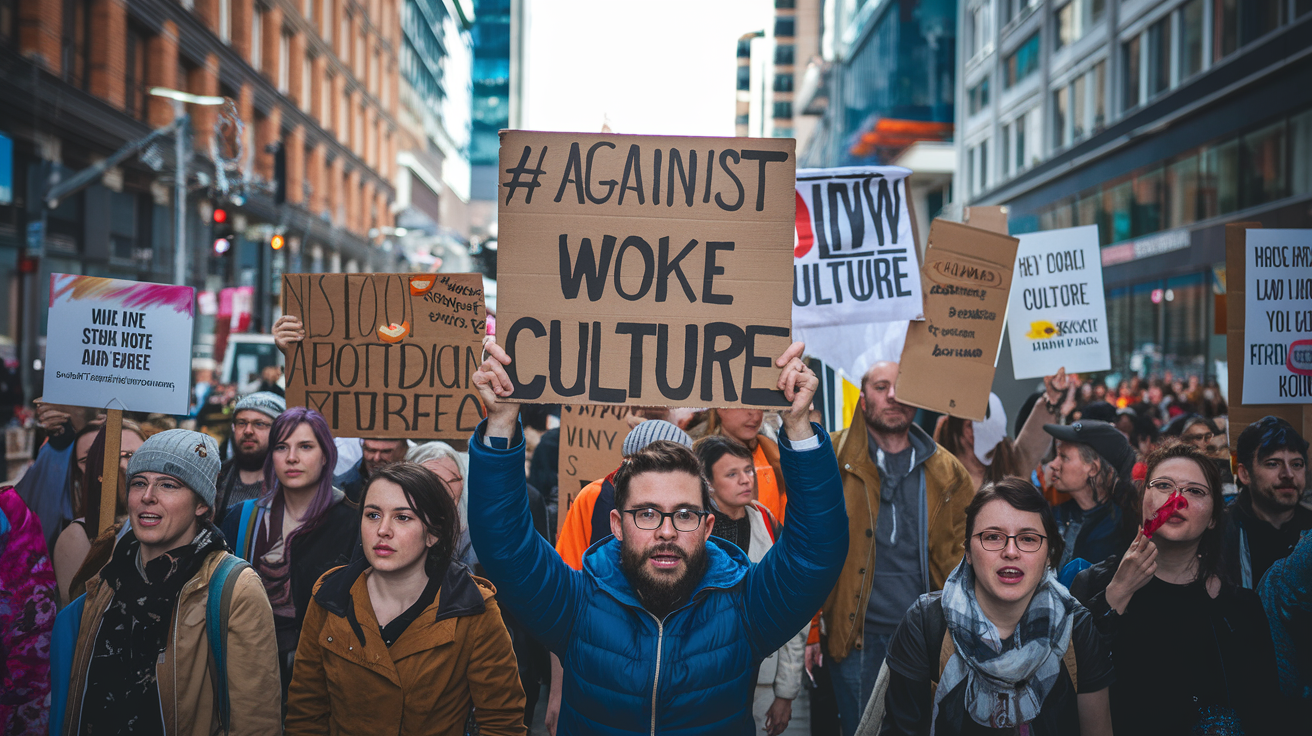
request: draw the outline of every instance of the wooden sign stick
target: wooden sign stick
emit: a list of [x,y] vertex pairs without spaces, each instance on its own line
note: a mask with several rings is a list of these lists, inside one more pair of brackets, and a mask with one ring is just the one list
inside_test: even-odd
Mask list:
[[97,536],[114,523],[116,516],[122,431],[122,423],[123,413],[121,409],[108,409],[105,425],[105,445],[101,487],[101,498],[99,518],[97,526]]

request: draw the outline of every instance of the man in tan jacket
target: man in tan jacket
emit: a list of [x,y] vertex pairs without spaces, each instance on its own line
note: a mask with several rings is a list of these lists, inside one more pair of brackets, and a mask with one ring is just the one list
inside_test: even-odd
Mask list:
[[[62,734],[74,736],[105,733],[180,736],[208,736],[223,732],[216,707],[215,664],[211,660],[206,621],[209,581],[228,554],[223,538],[211,521],[220,461],[217,443],[207,435],[180,429],[155,434],[138,449],[129,463],[128,504],[130,529],[117,541],[109,563],[89,582],[73,660]],[[281,734],[280,682],[272,612],[262,584],[252,569],[232,573],[225,644],[229,734]]]
[[[854,734],[879,672],[889,639],[906,611],[920,594],[941,589],[947,576],[964,555],[965,509],[974,495],[974,485],[965,467],[913,422],[916,409],[898,402],[894,394],[899,365],[881,361],[870,368],[863,378],[856,411],[849,429],[832,434],[842,478],[849,524],[849,550],[841,576],[825,604],[822,619],[840,718],[845,736]],[[821,659],[818,644],[808,647],[808,664]]]

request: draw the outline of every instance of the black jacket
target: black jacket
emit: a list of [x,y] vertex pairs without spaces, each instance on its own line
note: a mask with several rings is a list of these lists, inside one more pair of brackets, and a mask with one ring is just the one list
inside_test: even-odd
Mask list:
[[1293,519],[1278,530],[1254,514],[1252,507],[1251,491],[1244,488],[1226,509],[1227,523],[1223,540],[1222,563],[1224,576],[1229,582],[1242,587],[1256,589],[1263,575],[1276,560],[1288,556],[1303,534],[1312,529],[1312,511],[1300,505],[1295,507]]

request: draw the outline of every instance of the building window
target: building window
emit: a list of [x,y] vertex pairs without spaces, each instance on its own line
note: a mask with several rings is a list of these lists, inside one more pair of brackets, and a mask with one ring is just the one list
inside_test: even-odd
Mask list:
[[352,26],[351,14],[344,10],[341,14],[339,40],[340,47],[339,56],[344,64],[350,66],[351,46],[351,24]]
[[64,80],[75,87],[86,89],[89,82],[91,26],[91,0],[66,0],[64,7],[63,68]]
[[775,47],[774,62],[776,65],[787,66],[794,64],[794,46],[791,44],[781,44]]
[[795,0],[775,0],[774,5],[776,9],[793,9],[795,6]]
[[773,118],[778,119],[791,119],[793,115],[791,101],[773,102]]
[[1063,87],[1053,92],[1053,148],[1063,148],[1071,142],[1068,133],[1069,105],[1069,88]]
[[1035,73],[1039,67],[1040,35],[1037,31],[1006,58],[1006,87],[1009,89]]
[[147,73],[148,54],[147,49],[147,32],[129,20],[127,31],[126,55],[125,100],[125,110],[132,117],[142,120],[146,119],[148,94]]
[[773,83],[773,91],[780,92],[793,92],[794,76],[790,73],[776,74]]
[[737,90],[742,91],[749,91],[750,87],[751,67],[746,65],[741,65],[737,67]]
[[286,95],[289,91],[290,57],[290,52],[291,40],[290,33],[284,30],[279,36],[277,76],[277,90]]
[[1091,133],[1099,133],[1105,128],[1106,122],[1106,61],[1100,61],[1094,67],[1091,73],[1092,79],[1092,105],[1093,117]]
[[332,129],[331,103],[331,99],[333,83],[333,75],[325,73],[320,81],[320,104],[318,114],[320,125],[327,129]]
[[988,141],[986,140],[970,150],[967,158],[968,176],[968,187],[976,194],[981,193],[987,189],[989,183],[988,168]]
[[968,59],[972,58],[981,53],[990,46],[993,35],[992,24],[992,4],[987,2],[968,9],[966,17],[967,26],[966,35],[966,55]]
[[332,28],[333,0],[322,0],[320,23],[321,32],[323,40],[331,44],[332,40]]
[[968,107],[969,115],[974,115],[990,106],[990,97],[989,78],[986,77],[968,91]]
[[783,16],[775,18],[774,35],[777,38],[792,38],[795,34],[795,19],[791,16]]
[[1180,11],[1179,80],[1184,80],[1203,70],[1203,37],[1204,31],[1203,0],[1189,0]]
[[735,126],[745,126],[749,125],[749,115],[745,114],[741,114],[736,116],[735,121]]
[[737,58],[741,59],[746,58],[750,58],[751,54],[751,38],[740,38],[737,43]]
[[301,109],[307,112],[311,112],[313,82],[312,75],[313,63],[309,55],[302,58],[301,71],[300,98],[300,105]]
[[1151,25],[1146,31],[1148,56],[1148,99],[1152,99],[1171,89],[1171,35],[1170,20],[1169,16]]
[[1087,87],[1085,75],[1080,75],[1073,81],[1071,88],[1071,100],[1072,142],[1078,141],[1084,138],[1086,130],[1086,99]]
[[315,0],[302,0],[302,8],[305,19],[313,26],[314,18],[314,6]]
[[1140,71],[1141,67],[1140,54],[1140,36],[1136,36],[1122,45],[1122,60],[1123,78],[1122,82],[1123,94],[1123,109],[1129,110],[1138,106],[1141,100],[1140,91]]
[[226,43],[231,43],[231,0],[218,0],[218,33],[220,40]]
[[1003,15],[1002,24],[1006,25],[1026,12],[1037,4],[1037,0],[1002,0]]
[[1106,5],[1105,0],[1073,0],[1056,11],[1056,32],[1054,36],[1054,50],[1060,49],[1077,41],[1104,19]]

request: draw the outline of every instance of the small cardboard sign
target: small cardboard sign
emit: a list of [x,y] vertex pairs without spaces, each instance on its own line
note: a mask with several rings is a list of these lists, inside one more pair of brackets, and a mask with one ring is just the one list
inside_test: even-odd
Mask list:
[[923,301],[906,185],[911,170],[894,166],[874,166],[798,170],[797,175],[796,231],[798,239],[794,249],[793,324],[796,329],[920,319],[923,315]]
[[401,438],[428,439],[467,438],[482,418],[482,406],[471,378],[483,359],[481,342],[486,326],[482,278],[480,274],[283,274],[283,312],[301,318],[307,336],[293,345],[286,357],[286,403],[314,408],[325,417],[335,436],[370,438]]
[[999,233],[938,219],[932,222],[922,273],[926,320],[911,323],[901,358],[896,391],[898,401],[903,403],[977,421],[985,419],[1015,263],[1018,240]]
[[1245,404],[1312,404],[1312,230],[1278,229],[1249,229],[1246,234],[1244,285],[1245,319],[1243,369],[1243,400]]
[[594,405],[563,405],[561,410],[560,449],[558,472],[558,534],[563,526],[569,509],[580,490],[596,480],[603,478],[616,469],[622,460],[622,445],[630,430],[628,419],[633,412],[628,406]]
[[191,342],[195,312],[195,290],[189,287],[56,273],[51,275],[44,387],[44,399],[51,403],[178,415],[188,414],[190,398]]
[[779,374],[772,361],[790,345],[795,152],[792,139],[689,138],[502,131],[500,152],[498,340],[514,361],[507,371],[520,401],[688,406],[783,406],[787,402],[774,387]]
[[1097,225],[1020,234],[1007,318],[1015,379],[1023,379],[1053,375],[1062,367],[1072,374],[1110,370],[1109,337]]

